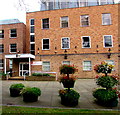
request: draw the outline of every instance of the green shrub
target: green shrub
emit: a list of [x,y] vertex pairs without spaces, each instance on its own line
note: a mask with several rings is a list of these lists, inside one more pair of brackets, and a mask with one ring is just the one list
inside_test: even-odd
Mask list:
[[33,73],[32,76],[52,76],[50,74],[44,73]]
[[9,87],[12,89],[23,89],[21,88],[26,87],[21,83],[17,84],[13,84]]
[[26,87],[22,89],[21,92],[22,95],[26,95],[30,94],[31,95],[40,96],[41,94],[41,90],[40,89],[36,87],[31,87],[33,88],[29,87]]
[[116,100],[118,97],[115,90],[110,90],[102,89],[98,89],[93,92],[93,96],[98,100],[104,103],[107,103],[109,101]]
[[98,85],[108,89],[114,87],[112,86],[117,85],[118,81],[119,80],[115,80],[117,79],[111,76],[102,76],[98,78],[96,82],[97,84]]

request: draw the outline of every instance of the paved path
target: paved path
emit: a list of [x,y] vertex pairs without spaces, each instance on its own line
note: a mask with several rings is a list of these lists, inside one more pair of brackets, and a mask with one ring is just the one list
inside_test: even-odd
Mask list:
[[[10,81],[2,81],[2,104],[7,105],[16,105],[29,106],[46,107],[64,108],[68,108],[68,107],[61,105],[60,101],[60,97],[58,95],[58,91],[63,88],[62,84],[56,81],[14,81],[8,80]],[[120,110],[120,102],[118,106],[118,107],[111,108],[105,107],[100,106],[95,103],[92,95],[92,91],[97,87],[95,82],[94,79],[80,79],[76,81],[74,89],[78,92],[80,93],[80,97],[78,106],[77,106],[73,108],[86,109],[109,109]],[[12,83],[23,83],[25,86],[38,87],[40,88],[42,93],[37,102],[27,103],[26,103],[22,101],[22,97],[10,97],[9,92],[9,88]]]

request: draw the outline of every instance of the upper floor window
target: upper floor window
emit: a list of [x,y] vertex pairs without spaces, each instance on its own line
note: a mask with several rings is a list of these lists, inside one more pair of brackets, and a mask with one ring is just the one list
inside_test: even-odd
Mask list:
[[89,36],[86,36],[82,37],[82,48],[90,48],[91,46],[90,41],[90,37]]
[[42,28],[45,29],[49,29],[49,18],[44,18],[46,19],[42,19]]
[[4,30],[0,30],[0,38],[4,38]]
[[112,24],[111,19],[111,14],[109,13],[103,13],[102,16],[102,25],[111,25]]
[[15,29],[11,29],[10,32],[10,37],[13,38],[17,37],[17,30]]
[[30,42],[35,42],[35,36],[34,35],[30,35]]
[[0,59],[0,69],[3,69],[4,63],[3,59]]
[[34,25],[34,19],[30,19],[30,25]]
[[70,47],[70,38],[64,37],[66,38],[62,38],[62,49],[69,49]]
[[81,26],[84,27],[89,26],[89,15],[81,15]]
[[0,44],[0,53],[3,53],[4,51],[4,45],[2,44]]
[[65,17],[61,17],[61,27],[64,28],[68,27],[68,16],[63,16]]
[[34,55],[35,55],[35,45],[36,44],[32,43],[30,45],[30,53]]
[[46,61],[42,62],[42,71],[50,71],[50,62],[49,61]]
[[91,61],[83,61],[83,69],[84,71],[88,71],[92,70],[92,66]]
[[112,39],[112,35],[104,35],[104,47],[113,47]]
[[50,46],[49,39],[46,38],[42,40],[42,49],[45,50],[49,50]]
[[10,44],[10,52],[12,53],[16,53],[17,51],[17,44]]
[[13,67],[13,60],[11,58],[9,61],[9,68],[12,69]]

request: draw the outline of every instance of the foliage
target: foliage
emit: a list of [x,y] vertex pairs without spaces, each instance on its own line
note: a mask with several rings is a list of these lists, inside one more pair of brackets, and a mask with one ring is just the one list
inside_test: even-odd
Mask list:
[[102,62],[102,63],[94,66],[94,70],[98,73],[103,73],[108,74],[106,73],[111,73],[112,70],[114,66],[109,64],[105,62]]
[[98,76],[98,78],[96,80],[97,85],[101,86],[108,89],[114,87],[116,84],[117,86],[118,80],[115,76]]
[[68,98],[66,99],[73,100],[78,100],[80,96],[80,94],[74,90],[72,88],[71,90],[65,89],[61,89],[63,90],[59,90],[59,96],[63,97],[63,96]]
[[73,65],[62,65],[60,68],[60,74],[74,74],[77,70],[75,66]]
[[42,95],[41,94],[41,90],[40,89],[36,87],[31,87],[33,88],[29,87],[26,87],[22,89],[20,93],[23,95],[29,95],[27,94],[38,96]]
[[12,84],[10,87],[10,89],[23,89],[25,86],[21,83],[17,84]]
[[50,74],[46,73],[33,73],[32,76],[52,76]]

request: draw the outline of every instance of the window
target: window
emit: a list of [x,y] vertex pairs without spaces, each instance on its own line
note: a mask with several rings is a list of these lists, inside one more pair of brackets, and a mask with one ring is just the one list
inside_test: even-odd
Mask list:
[[49,50],[50,46],[49,43],[49,39],[45,38],[44,40],[43,38],[42,45],[42,49],[45,50]]
[[112,35],[104,35],[104,47],[113,47],[112,39]]
[[9,61],[9,68],[12,69],[13,67],[13,60],[11,58]]
[[15,44],[10,44],[10,52],[12,53],[16,53],[17,51],[17,45]]
[[50,71],[50,62],[46,61],[42,63],[42,71]]
[[30,25],[34,25],[34,19],[30,19]]
[[82,48],[90,48],[91,47],[90,42],[90,37],[88,36],[84,36],[86,37],[82,37]]
[[4,64],[3,59],[0,59],[0,69],[3,69]]
[[42,19],[42,28],[45,29],[49,29],[49,18],[45,18],[47,19]]
[[31,26],[30,29],[30,33],[34,33],[34,26]]
[[70,47],[70,38],[62,38],[62,49],[69,49]]
[[10,32],[10,37],[13,38],[17,37],[17,30],[15,29],[11,29]]
[[30,50],[31,54],[35,55],[35,44],[30,44]]
[[61,17],[61,27],[64,28],[68,27],[68,16],[63,16],[65,17]]
[[4,51],[4,45],[2,44],[0,44],[0,53],[3,53]]
[[[111,65],[115,66],[115,64],[113,60],[108,60],[104,61]],[[114,66],[112,70],[115,70]]]
[[35,29],[34,24],[35,23],[34,19],[30,19],[30,33],[34,33]]
[[67,65],[70,65],[70,61],[63,61],[64,62],[61,64],[65,65],[63,64]]
[[35,42],[35,36],[34,35],[30,35],[30,42]]
[[84,27],[89,26],[89,15],[82,15],[81,18],[81,26]]
[[112,24],[111,21],[111,14],[109,13],[106,13],[102,14],[102,25],[111,25]]
[[0,38],[4,38],[4,30],[0,30]]
[[92,68],[91,61],[84,61],[83,64],[83,69],[84,71],[88,71],[92,70]]

